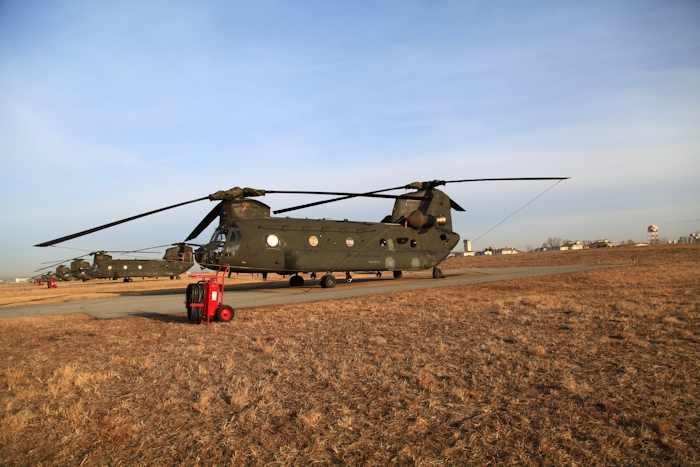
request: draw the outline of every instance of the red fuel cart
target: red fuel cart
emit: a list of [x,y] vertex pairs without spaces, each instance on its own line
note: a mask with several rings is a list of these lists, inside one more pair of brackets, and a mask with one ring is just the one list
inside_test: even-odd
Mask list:
[[203,279],[197,283],[188,285],[186,295],[186,299],[185,303],[189,321],[194,324],[200,324],[204,319],[208,325],[214,319],[219,321],[226,322],[230,321],[234,315],[234,308],[223,304],[225,275],[229,272],[230,266],[224,265],[219,268],[215,274],[197,274],[190,276]]
[[57,288],[57,286],[54,278],[51,278],[47,284],[47,286],[49,289],[53,288]]

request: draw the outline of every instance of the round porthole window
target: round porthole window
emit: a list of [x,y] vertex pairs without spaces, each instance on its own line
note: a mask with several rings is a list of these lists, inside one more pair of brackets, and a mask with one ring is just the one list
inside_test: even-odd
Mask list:
[[411,247],[415,248],[417,246],[417,242],[414,238],[410,243]]
[[277,247],[279,244],[279,239],[276,235],[272,234],[271,234],[267,236],[266,241],[267,245],[270,247]]

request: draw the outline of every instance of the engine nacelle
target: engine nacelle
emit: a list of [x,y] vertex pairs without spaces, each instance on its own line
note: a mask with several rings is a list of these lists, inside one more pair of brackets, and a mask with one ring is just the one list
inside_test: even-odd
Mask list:
[[447,222],[447,218],[444,216],[433,216],[429,214],[424,214],[416,209],[408,216],[407,221],[409,226],[419,231],[422,228],[427,228],[431,227],[435,225],[440,226],[444,226]]

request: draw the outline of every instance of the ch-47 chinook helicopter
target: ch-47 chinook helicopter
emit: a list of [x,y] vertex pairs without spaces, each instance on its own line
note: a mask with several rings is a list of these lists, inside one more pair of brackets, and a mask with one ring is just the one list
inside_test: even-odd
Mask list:
[[154,278],[165,277],[172,279],[180,279],[180,275],[189,269],[194,265],[194,257],[192,247],[183,243],[167,249],[163,259],[114,259],[104,251],[95,252],[93,265],[89,269],[89,276],[98,279],[115,279],[123,278],[124,282],[130,282],[137,277],[150,277]]
[[[99,251],[90,253],[72,260],[69,268],[61,263],[57,268],[55,273],[50,273],[56,278],[64,281],[79,280],[86,281],[92,279],[122,279],[127,283],[138,277],[150,277],[154,278],[165,277],[172,279],[179,279],[181,274],[191,268],[194,264],[194,256],[192,247],[184,243],[174,245],[166,250],[163,259],[114,259],[109,253],[118,253],[114,252]],[[83,256],[94,256],[93,264],[85,260]],[[121,253],[130,253],[151,254],[142,250]]]
[[[203,267],[216,270],[222,265],[229,265],[232,272],[289,275],[291,286],[302,286],[305,280],[300,274],[311,274],[311,279],[322,273],[320,284],[325,288],[333,288],[337,281],[333,272],[345,273],[346,280],[352,281],[352,272],[376,272],[379,277],[383,271],[392,271],[394,278],[400,278],[403,271],[433,269],[433,278],[443,277],[438,266],[459,242],[459,235],[452,230],[451,210],[465,211],[437,187],[450,183],[485,181],[542,180],[562,180],[569,177],[535,177],[529,178],[503,178],[418,182],[407,185],[364,193],[352,193],[309,191],[281,191],[235,188],[159,209],[36,245],[42,247],[49,246],[166,210],[204,200],[219,201],[185,240],[189,241],[197,237],[218,217],[219,224],[210,241],[195,251],[195,259]],[[267,194],[306,194],[340,196],[335,198],[275,211],[276,214],[355,197],[395,199],[393,211],[380,222],[365,222],[271,217],[269,206],[253,198]],[[398,195],[384,194],[398,189],[412,189],[417,191]]]

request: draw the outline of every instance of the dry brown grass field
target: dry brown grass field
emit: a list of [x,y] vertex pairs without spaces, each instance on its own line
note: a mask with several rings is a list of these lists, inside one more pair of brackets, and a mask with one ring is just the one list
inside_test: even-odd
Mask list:
[[185,316],[99,320],[77,314],[0,320],[0,464],[11,465],[381,465],[698,465],[700,458],[700,247],[677,245],[642,248],[532,254],[515,257],[451,259],[444,269],[559,264],[630,264],[621,267],[554,276],[359,297],[351,299],[240,310],[230,324],[187,325]]

